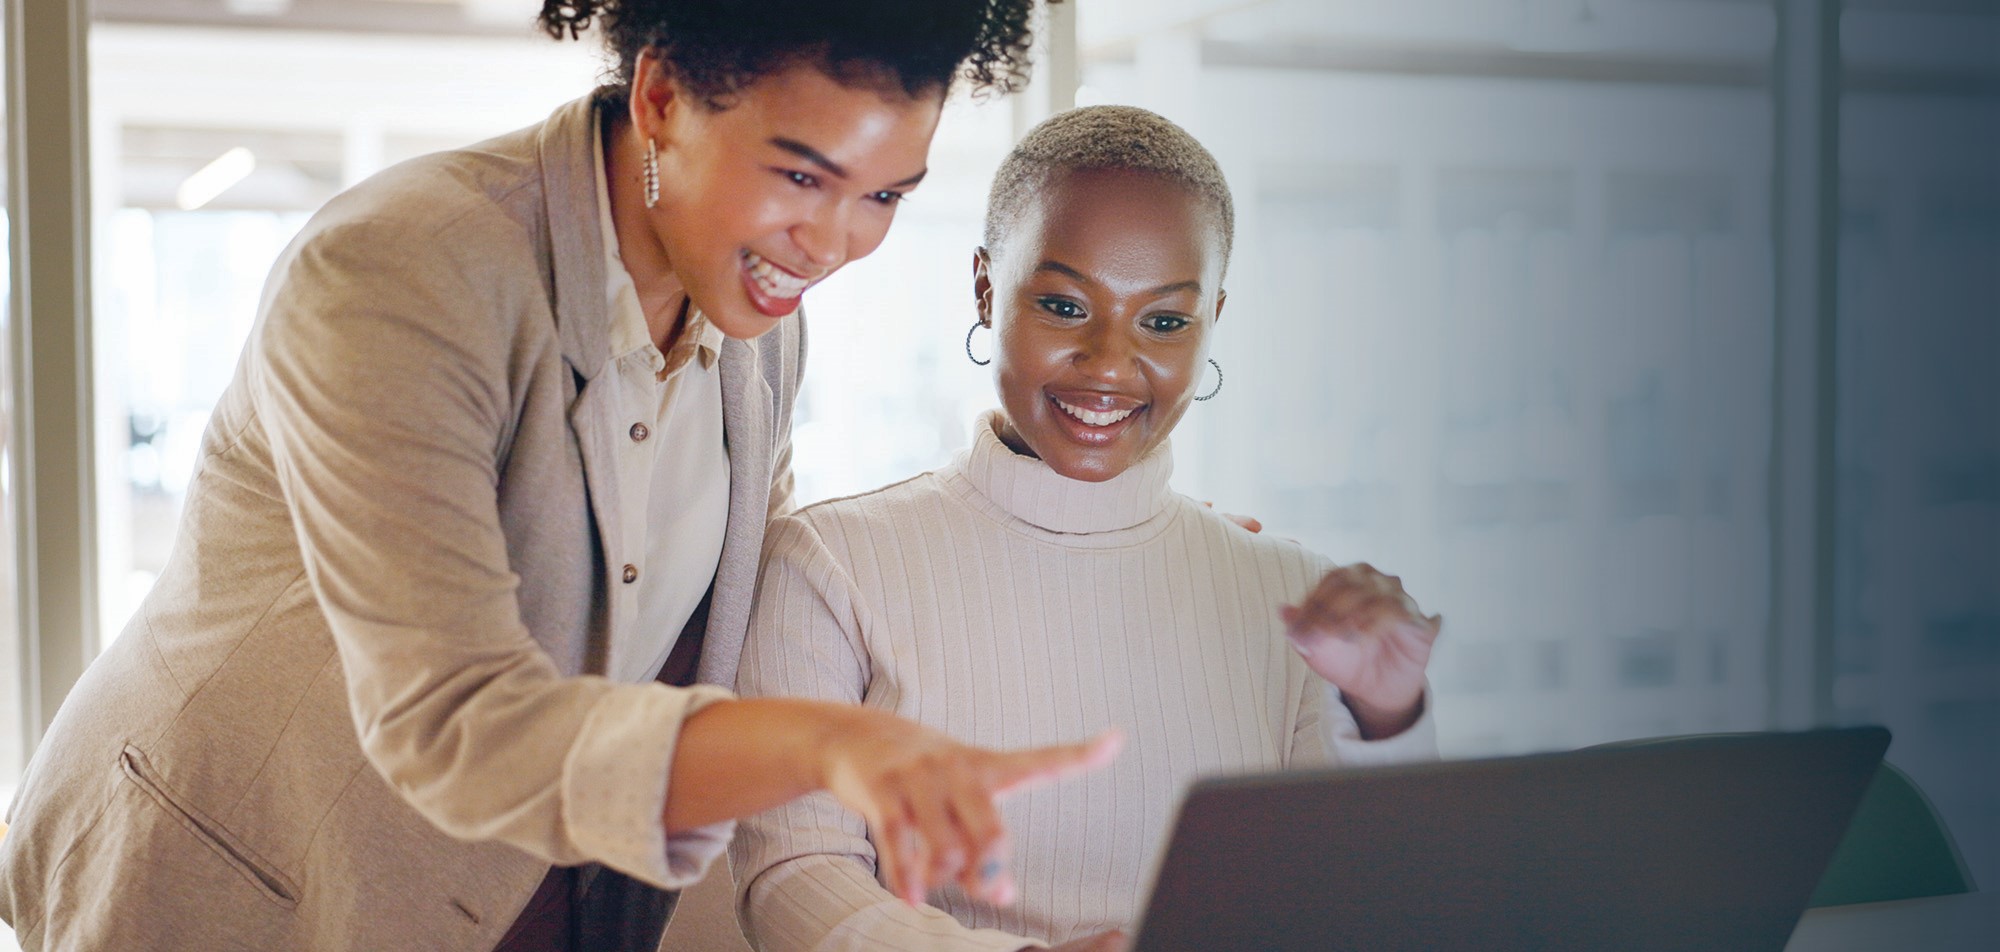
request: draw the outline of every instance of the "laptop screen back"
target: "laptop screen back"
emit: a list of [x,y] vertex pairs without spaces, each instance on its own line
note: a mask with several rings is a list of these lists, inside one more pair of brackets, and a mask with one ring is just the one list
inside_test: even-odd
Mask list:
[[1135,942],[1135,952],[1453,949],[1605,950],[1782,949],[1888,744],[1886,730],[1861,728],[1786,734],[1715,735],[1501,759],[1201,780],[1186,798]]

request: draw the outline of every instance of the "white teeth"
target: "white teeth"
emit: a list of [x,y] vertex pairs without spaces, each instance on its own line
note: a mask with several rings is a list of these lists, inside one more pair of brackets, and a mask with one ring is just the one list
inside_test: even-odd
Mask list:
[[1073,417],[1091,426],[1106,426],[1119,422],[1131,415],[1136,410],[1130,409],[1107,412],[1092,411],[1077,407],[1057,399],[1055,401],[1062,410]]
[[773,297],[781,299],[797,298],[811,283],[810,279],[798,277],[774,265],[754,252],[744,251],[743,256],[747,270],[763,291]]

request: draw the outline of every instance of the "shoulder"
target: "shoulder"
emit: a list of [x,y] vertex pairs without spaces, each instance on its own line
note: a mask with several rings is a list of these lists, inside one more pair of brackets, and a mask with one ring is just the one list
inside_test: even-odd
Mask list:
[[1221,513],[1187,497],[1176,494],[1173,502],[1182,509],[1181,518],[1191,541],[1212,564],[1227,565],[1240,576],[1251,576],[1282,585],[1287,589],[1308,587],[1336,565],[1333,561],[1293,540],[1269,532],[1253,533],[1236,524]]
[[947,492],[936,472],[927,472],[867,492],[819,501],[773,521],[767,531],[771,549],[811,545],[825,550],[844,563],[853,552],[883,541],[894,542],[909,534],[936,531],[932,520],[921,515],[935,511]]
[[[475,274],[518,265],[520,254],[528,253],[547,230],[540,169],[535,147],[535,127],[470,146],[416,157],[387,168],[338,195],[316,213],[301,234],[302,245],[342,244],[355,254],[370,254],[408,266],[431,260],[450,260],[461,273]],[[417,261],[408,260],[412,250],[422,253]],[[495,263],[496,252],[510,260]]]
[[483,143],[411,159],[378,173],[335,197],[312,217],[274,264],[265,292],[260,338],[268,340],[324,325],[326,329],[392,320],[421,329],[424,336],[470,344],[475,337],[496,338],[494,320],[505,313],[540,314],[547,310],[553,279],[542,181],[535,153],[535,127]]

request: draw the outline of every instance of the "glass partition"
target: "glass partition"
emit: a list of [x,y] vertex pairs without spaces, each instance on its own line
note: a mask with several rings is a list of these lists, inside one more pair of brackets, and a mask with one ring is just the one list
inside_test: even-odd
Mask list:
[[1432,666],[1441,744],[1448,756],[1565,748],[1625,737],[1761,727],[1765,722],[1773,255],[1769,243],[1772,108],[1765,80],[1775,27],[1769,8],[1750,4],[1607,4],[1563,5],[1472,2],[1397,5],[1192,3],[1186,21],[1163,24],[1140,4],[1101,3],[1082,8],[1084,102],[1132,102],[1182,123],[1216,151],[1237,197],[1238,233],[1215,355],[1228,372],[1228,390],[1192,411],[1175,437],[1181,490],[1260,517],[1268,528],[1340,561],[1366,560],[1405,577],[1417,598],[1449,619]]
[[1979,884],[2000,881],[2000,523],[2000,278],[2000,13],[1868,7],[1849,11],[1842,32],[1849,79],[1841,104],[1840,263],[1838,282],[1836,609],[1831,694],[1838,720],[1887,724],[1896,735],[1890,758],[1907,770],[1941,810]]

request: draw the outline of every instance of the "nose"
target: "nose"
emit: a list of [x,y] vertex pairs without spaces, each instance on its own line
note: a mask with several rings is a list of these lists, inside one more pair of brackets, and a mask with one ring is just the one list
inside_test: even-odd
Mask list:
[[1124,332],[1118,320],[1096,317],[1087,321],[1072,360],[1077,369],[1088,377],[1110,383],[1126,380],[1138,373],[1138,350],[1130,335]]
[[830,271],[846,262],[852,234],[851,217],[841,201],[824,201],[817,204],[812,213],[791,229],[792,240],[809,261],[823,272]]

